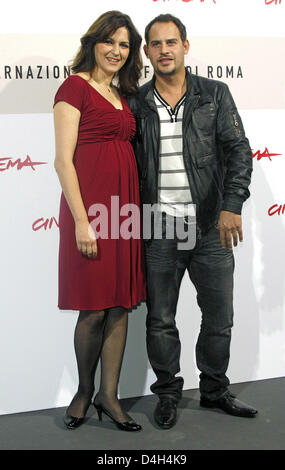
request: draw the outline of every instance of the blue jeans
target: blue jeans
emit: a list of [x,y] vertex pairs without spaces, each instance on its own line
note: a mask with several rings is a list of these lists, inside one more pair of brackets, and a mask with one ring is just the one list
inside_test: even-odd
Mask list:
[[189,276],[197,291],[197,301],[202,313],[202,319],[199,336],[196,346],[196,356],[197,366],[201,373],[199,386],[201,395],[213,400],[220,397],[226,392],[229,382],[226,373],[228,366],[230,352],[231,330],[233,323],[233,282],[234,260],[232,251],[222,247],[220,241],[219,230],[213,227],[207,234],[197,239],[195,247],[189,250],[177,250],[177,239],[152,239],[145,243],[146,272],[147,276],[147,348],[149,359],[158,380],[151,387],[151,391],[161,396],[165,395],[173,397],[177,401],[181,398],[184,379],[175,375],[180,371],[180,356],[181,346],[178,331],[175,320],[177,304],[182,278],[187,268]]

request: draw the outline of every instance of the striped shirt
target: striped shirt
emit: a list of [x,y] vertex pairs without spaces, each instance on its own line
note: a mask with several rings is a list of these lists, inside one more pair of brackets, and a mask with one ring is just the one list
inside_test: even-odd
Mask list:
[[155,88],[154,91],[154,97],[160,120],[160,148],[159,167],[158,190],[158,201],[160,210],[174,216],[178,217],[188,215],[195,215],[189,183],[183,160],[183,145],[182,124],[184,105],[186,94],[180,99],[173,110],[170,105],[166,102]]

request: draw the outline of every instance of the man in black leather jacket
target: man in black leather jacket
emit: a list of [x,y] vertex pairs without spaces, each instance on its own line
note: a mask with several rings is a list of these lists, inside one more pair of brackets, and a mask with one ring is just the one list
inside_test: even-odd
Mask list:
[[[234,263],[232,247],[242,240],[242,226],[241,213],[243,202],[248,198],[252,167],[252,153],[233,99],[226,84],[191,74],[184,66],[184,57],[189,48],[185,27],[180,20],[172,15],[160,15],[145,28],[146,43],[144,50],[154,69],[153,79],[140,88],[137,96],[130,99],[129,103],[137,121],[137,132],[134,144],[140,178],[141,200],[144,208],[148,205],[158,205],[162,223],[162,237],[155,237],[153,228],[145,243],[147,286],[147,347],[149,359],[158,380],[150,388],[160,398],[154,413],[155,420],[161,428],[170,428],[176,423],[176,406],[182,395],[183,378],[176,376],[180,369],[180,341],[175,322],[176,309],[181,281],[186,269],[197,291],[197,300],[202,312],[201,328],[196,347],[197,366],[201,372],[200,379],[201,406],[221,409],[230,414],[238,416],[253,417],[258,413],[255,409],[237,400],[228,390],[229,381],[226,375],[229,360],[231,331],[233,323],[233,277]],[[179,248],[177,234],[171,239],[166,236],[168,220],[178,224],[178,218],[187,230],[195,219],[195,241],[190,248]],[[186,206],[192,209],[186,214],[181,212]]]

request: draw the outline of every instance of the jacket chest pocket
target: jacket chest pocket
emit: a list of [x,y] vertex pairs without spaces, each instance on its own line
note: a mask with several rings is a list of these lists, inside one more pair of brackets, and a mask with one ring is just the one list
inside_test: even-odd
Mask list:
[[217,154],[215,142],[212,136],[199,141],[192,141],[191,146],[190,153],[194,162],[196,167],[200,169],[212,165],[216,165],[217,161]]
[[201,169],[202,168],[207,167],[207,166],[216,164],[216,155],[217,154],[213,153],[208,155],[203,155],[197,156],[196,161],[197,168]]
[[209,138],[209,137],[214,135],[216,131],[216,120],[217,116],[215,103],[209,100],[208,102],[200,103],[200,106],[196,108],[193,112],[191,125],[192,135],[192,140],[197,140],[202,141]]

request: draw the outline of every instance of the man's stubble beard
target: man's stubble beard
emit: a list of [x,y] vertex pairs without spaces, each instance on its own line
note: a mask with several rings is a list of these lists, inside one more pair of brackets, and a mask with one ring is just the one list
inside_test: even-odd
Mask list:
[[165,71],[160,69],[159,68],[155,69],[155,73],[158,75],[165,76],[169,76],[174,75],[177,71],[176,67],[173,68],[173,69],[169,71]]
[[172,70],[168,71],[161,70],[161,69],[157,67],[154,71],[156,75],[166,76],[170,76],[174,75],[180,71],[180,67],[184,69],[185,67],[184,61],[181,65],[179,64],[178,66],[176,62],[174,63],[174,67]]

